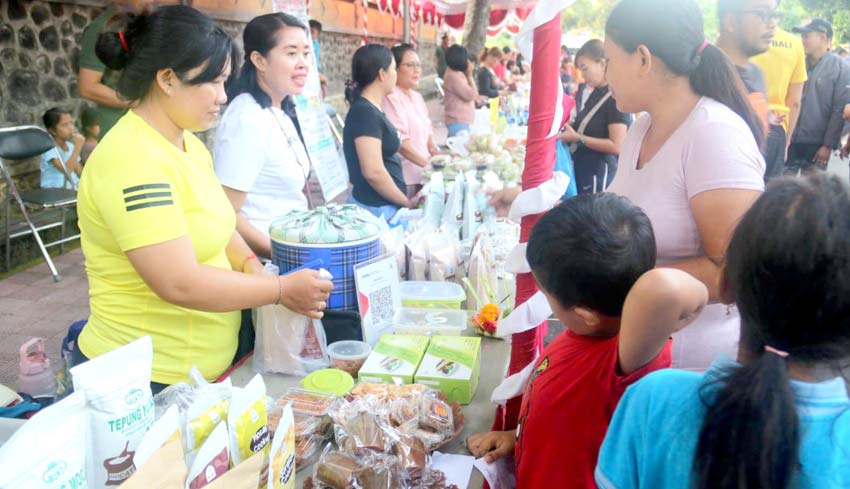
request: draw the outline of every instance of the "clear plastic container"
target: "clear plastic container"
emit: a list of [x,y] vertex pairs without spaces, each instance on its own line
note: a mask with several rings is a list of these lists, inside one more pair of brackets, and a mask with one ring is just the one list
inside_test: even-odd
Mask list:
[[330,344],[327,349],[330,360],[330,364],[331,368],[338,369],[346,372],[356,378],[360,369],[373,349],[368,343],[362,341],[346,340],[334,342]]
[[455,283],[447,282],[409,281],[400,283],[400,291],[402,299],[402,303],[403,307],[420,308],[449,309],[461,309],[463,301],[467,298],[463,287]]
[[401,307],[395,314],[393,321],[393,332],[397,334],[422,335],[462,335],[467,328],[468,316],[467,311],[450,309],[426,309]]
[[289,388],[283,396],[278,401],[279,406],[283,406],[287,403],[291,403],[294,414],[301,414],[307,416],[315,416],[319,417],[327,415],[333,406],[334,407],[340,398],[336,395],[318,392],[297,388]]

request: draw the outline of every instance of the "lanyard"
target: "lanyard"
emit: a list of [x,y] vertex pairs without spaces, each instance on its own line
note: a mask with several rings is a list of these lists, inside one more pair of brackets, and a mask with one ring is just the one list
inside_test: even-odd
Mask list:
[[305,180],[309,178],[311,164],[306,149],[298,136],[293,124],[291,120],[281,120],[290,117],[281,111],[275,111],[272,107],[268,107],[282,132],[290,151],[295,155],[296,160],[304,175]]

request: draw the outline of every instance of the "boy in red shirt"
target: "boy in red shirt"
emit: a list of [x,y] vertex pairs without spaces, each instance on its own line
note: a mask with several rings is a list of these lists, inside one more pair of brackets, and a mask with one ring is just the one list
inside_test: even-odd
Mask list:
[[647,216],[625,198],[606,193],[576,196],[559,205],[542,218],[532,231],[527,248],[527,259],[540,289],[545,293],[556,317],[569,328],[543,350],[525,390],[517,431],[472,434],[467,441],[471,453],[490,462],[505,456],[515,456],[517,488],[596,488],[593,476],[598,452],[617,404],[626,388],[650,372],[670,366],[670,334],[689,323],[707,302],[709,293],[704,285],[684,272],[672,269],[655,269],[656,249],[653,229]]

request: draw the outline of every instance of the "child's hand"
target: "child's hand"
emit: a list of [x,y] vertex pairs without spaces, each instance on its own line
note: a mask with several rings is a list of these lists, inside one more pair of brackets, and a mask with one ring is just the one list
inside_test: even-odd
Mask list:
[[501,458],[512,456],[516,442],[516,431],[492,431],[494,432],[480,433],[471,435],[467,440],[467,445],[471,454],[478,458],[484,457],[485,461],[489,464]]

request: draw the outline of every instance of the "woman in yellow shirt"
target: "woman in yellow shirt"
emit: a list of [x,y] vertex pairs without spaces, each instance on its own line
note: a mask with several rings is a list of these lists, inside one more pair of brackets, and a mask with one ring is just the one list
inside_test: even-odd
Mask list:
[[320,318],[333,285],[309,270],[282,277],[263,276],[261,265],[236,231],[235,213],[214,174],[211,156],[200,140],[191,133],[211,128],[226,100],[224,82],[229,76],[235,52],[233,42],[210,18],[187,6],[168,6],[131,20],[125,32],[104,32],[98,40],[97,54],[109,68],[124,70],[117,87],[119,94],[134,105],[109,132],[91,154],[78,196],[79,223],[90,288],[90,318],[78,341],[77,362],[102,354],[148,334],[154,343],[153,390],[187,379],[189,369],[195,364],[207,379],[217,378],[230,366],[237,348],[241,310],[269,304],[282,304],[296,312]]

